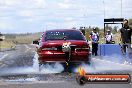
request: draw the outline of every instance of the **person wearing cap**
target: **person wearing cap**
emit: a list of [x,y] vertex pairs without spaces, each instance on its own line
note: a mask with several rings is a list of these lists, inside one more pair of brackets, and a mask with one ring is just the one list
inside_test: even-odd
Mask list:
[[98,47],[99,35],[96,28],[93,28],[93,30],[90,34],[90,38],[92,42],[92,55],[93,55],[97,56],[98,54],[97,55]]
[[106,39],[106,44],[112,44],[113,35],[110,30],[107,30],[107,33],[105,37]]
[[126,18],[123,22],[123,27],[120,29],[121,37],[120,39],[122,44],[121,49],[122,47],[122,53],[125,54],[126,54],[126,48],[128,48],[128,53],[132,53],[131,44],[131,40],[132,28],[128,25],[128,21]]

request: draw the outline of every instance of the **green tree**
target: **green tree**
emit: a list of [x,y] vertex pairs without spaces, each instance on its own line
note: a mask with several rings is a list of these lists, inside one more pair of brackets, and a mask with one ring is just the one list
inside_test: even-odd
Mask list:
[[119,26],[114,26],[113,31],[111,32],[115,33],[119,32],[117,31],[118,27]]
[[112,32],[112,27],[107,24],[106,23],[105,30],[111,30]]

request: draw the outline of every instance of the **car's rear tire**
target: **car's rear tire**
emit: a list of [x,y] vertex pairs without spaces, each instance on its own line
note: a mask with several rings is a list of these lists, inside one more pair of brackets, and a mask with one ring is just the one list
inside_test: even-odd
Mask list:
[[86,82],[86,78],[83,76],[78,76],[76,79],[77,83],[80,85],[84,85]]

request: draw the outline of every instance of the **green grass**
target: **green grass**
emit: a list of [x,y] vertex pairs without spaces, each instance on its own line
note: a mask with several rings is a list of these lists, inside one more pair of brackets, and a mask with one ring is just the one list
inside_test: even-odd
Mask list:
[[39,39],[41,35],[41,33],[36,33],[32,34],[14,34],[10,35],[12,34],[7,34],[5,40],[6,41],[10,42],[8,43],[21,44],[30,44],[34,41],[33,40]]
[[15,47],[15,44],[9,41],[1,41],[0,44],[0,48],[2,49],[7,48],[11,48]]

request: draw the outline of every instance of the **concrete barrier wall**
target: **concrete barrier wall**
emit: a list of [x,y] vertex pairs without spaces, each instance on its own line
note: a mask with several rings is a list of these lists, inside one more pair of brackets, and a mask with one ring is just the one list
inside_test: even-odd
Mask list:
[[122,55],[121,48],[119,44],[99,44],[98,51],[98,55],[101,56],[108,56],[116,54],[117,55]]

